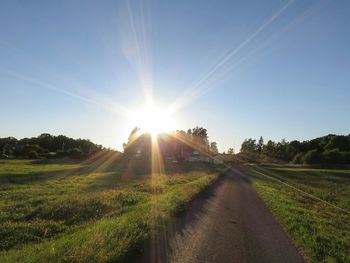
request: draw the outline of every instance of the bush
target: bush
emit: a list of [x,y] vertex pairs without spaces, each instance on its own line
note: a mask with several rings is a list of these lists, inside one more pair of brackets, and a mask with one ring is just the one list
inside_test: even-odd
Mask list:
[[304,155],[302,159],[304,164],[318,164],[323,163],[324,160],[322,154],[321,154],[316,150],[310,150]]

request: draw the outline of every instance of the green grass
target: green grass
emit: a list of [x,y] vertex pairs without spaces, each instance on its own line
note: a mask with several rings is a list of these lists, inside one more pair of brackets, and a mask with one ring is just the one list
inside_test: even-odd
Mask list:
[[265,177],[259,173],[261,173],[283,181],[299,189],[349,211],[350,209],[350,170],[340,170],[284,167],[280,166],[247,165],[241,167],[247,175],[248,174],[258,192],[270,208],[276,217],[297,244],[304,252],[307,258],[312,262],[350,262],[350,215],[292,189],[280,183]]
[[179,172],[173,167],[163,175],[149,176],[140,176],[141,170],[136,177],[131,174],[129,169],[125,172],[122,166],[114,164],[105,160],[96,165],[96,161],[89,163],[54,163],[40,164],[25,160],[7,161],[0,161],[0,262],[120,262],[126,259],[130,253],[140,248],[153,232],[171,220],[172,216],[183,209],[190,200],[217,178],[219,170],[210,166],[187,166]]

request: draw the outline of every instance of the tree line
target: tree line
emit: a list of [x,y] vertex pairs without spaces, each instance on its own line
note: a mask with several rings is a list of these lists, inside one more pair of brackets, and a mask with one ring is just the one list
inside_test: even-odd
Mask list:
[[[350,135],[338,135],[330,134],[325,136],[316,138],[311,140],[302,141],[294,140],[288,142],[284,139],[278,142],[269,140],[265,143],[264,139],[261,136],[258,140],[250,138],[244,140],[239,153],[235,155],[232,147],[227,152],[226,156],[234,156],[238,161],[261,162],[287,162],[297,164],[350,164]],[[43,133],[37,137],[18,139],[12,137],[0,138],[0,143],[1,157],[24,158],[55,157],[73,157],[77,158],[90,156],[106,149],[101,145],[96,144],[86,139],[75,139],[62,135],[55,136],[47,133]],[[195,151],[207,156],[214,156],[219,153],[217,143],[209,140],[208,132],[205,128],[197,126],[186,131],[182,130],[161,134],[158,137],[158,145],[160,150],[164,156],[174,156],[179,162],[190,156]],[[151,136],[148,134],[141,134],[139,127],[132,130],[127,142],[124,145],[124,153],[129,153],[134,154],[141,149],[148,155],[151,151]]]
[[338,135],[330,134],[325,136],[316,138],[311,140],[302,141],[294,140],[289,142],[284,139],[279,142],[275,142],[270,140],[265,143],[263,138],[261,137],[257,140],[251,138],[245,139],[241,146],[240,152],[237,157],[247,161],[255,161],[259,162],[270,161],[277,161],[288,162],[296,164],[350,164],[350,135]]
[[62,135],[55,136],[47,133],[43,133],[37,137],[18,139],[12,137],[0,138],[0,144],[1,156],[4,158],[10,157],[15,158],[27,158],[50,157],[80,157],[89,156],[94,154],[104,149],[101,145],[96,144],[86,139],[75,139]]
[[[71,157],[77,158],[84,157],[88,157],[98,152],[109,150],[100,145],[96,144],[86,139],[75,139],[62,135],[55,136],[47,133],[44,133],[36,137],[19,139],[12,137],[0,138],[0,157],[5,158],[29,158],[34,159],[38,158]],[[209,141],[208,130],[198,126],[186,131],[180,130],[168,133],[159,134],[157,140],[160,151],[166,156],[174,156],[177,160],[182,160],[196,151],[203,155],[214,156],[218,154],[217,142]],[[137,127],[132,130],[127,142],[123,144],[125,158],[126,157],[134,156],[138,151],[142,150],[143,155],[151,155],[152,143],[151,134],[143,133]]]

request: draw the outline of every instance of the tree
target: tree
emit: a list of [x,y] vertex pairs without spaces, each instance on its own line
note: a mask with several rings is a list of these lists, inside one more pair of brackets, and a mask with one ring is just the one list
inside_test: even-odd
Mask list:
[[53,149],[52,145],[53,147],[54,136],[51,135],[47,133],[44,133],[38,136],[38,143],[42,148],[54,151],[58,149]]
[[211,142],[210,145],[210,150],[212,154],[217,155],[218,154],[218,150],[217,143],[215,142]]
[[308,164],[319,164],[323,162],[323,159],[321,154],[316,150],[309,150],[303,157],[303,163]]
[[82,153],[81,149],[77,148],[72,148],[71,150],[70,148],[68,152],[70,157],[77,158],[81,157],[83,155],[83,151]]
[[208,151],[210,147],[209,148],[208,134],[206,129],[201,127],[197,127],[199,126],[196,127],[192,129],[191,138],[193,144],[195,148],[206,152]]
[[274,158],[276,155],[276,143],[271,140],[270,139],[264,147],[263,150],[264,154],[270,157]]
[[344,163],[346,164],[350,164],[350,151],[348,152],[342,152],[342,158]]
[[254,139],[247,139],[242,143],[241,150],[245,158],[250,160],[265,159],[265,156],[269,157],[273,160],[279,160],[297,163],[321,163],[325,162],[331,164],[336,164],[349,163],[350,141],[350,135],[338,135],[331,134],[302,142],[295,140],[289,142],[284,139],[277,143],[271,140],[269,140],[265,145],[262,137],[258,140],[258,144]]
[[349,136],[339,136],[336,135],[332,136],[328,143],[324,148],[326,150],[338,149],[341,151],[349,151],[350,149],[350,140]]
[[264,144],[264,141],[262,136],[260,136],[257,146],[257,150],[259,154],[262,152]]
[[279,141],[276,146],[276,158],[282,160],[287,161],[288,157],[287,159],[287,148],[288,142],[284,139],[282,139],[280,143]]
[[128,139],[127,143],[123,143],[124,152],[128,147],[138,138],[140,129],[141,128],[135,127],[131,132],[128,138]]
[[287,160],[289,161],[293,160],[293,159],[300,151],[300,142],[296,140],[292,140],[286,147],[286,152]]
[[35,151],[31,151],[27,153],[27,157],[31,159],[35,159],[39,158],[39,156],[37,152]]
[[0,152],[1,150],[3,154],[8,154],[9,148],[11,148],[11,146],[16,145],[18,141],[17,140],[16,138],[12,137],[9,137],[5,138],[0,138]]
[[56,157],[63,156],[68,156],[68,150],[74,148],[79,148],[83,152],[84,156],[88,156],[97,152],[103,150],[102,145],[95,144],[88,140],[84,139],[75,139],[67,137],[62,135],[56,136],[51,135],[47,133],[43,133],[37,137],[25,138],[18,140],[12,137],[8,138],[0,138],[0,150],[2,149],[3,153],[8,153],[18,157],[23,156],[21,157],[28,156],[28,152],[34,151],[40,155],[47,154],[50,152],[54,152],[59,153]]
[[234,148],[229,148],[227,152],[227,154],[232,155],[234,155]]
[[343,156],[342,152],[339,151],[339,149],[331,149],[333,150],[328,150],[323,153],[323,157],[324,157],[326,163],[333,164],[338,164],[343,163]]
[[243,143],[241,145],[241,152],[246,152],[248,153],[255,152],[257,148],[256,141],[257,140],[254,140],[250,138],[251,139],[245,139]]

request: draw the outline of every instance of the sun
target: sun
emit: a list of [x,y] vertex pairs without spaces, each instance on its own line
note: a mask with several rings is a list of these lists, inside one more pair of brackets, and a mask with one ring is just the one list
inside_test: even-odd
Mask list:
[[141,132],[150,133],[152,137],[156,137],[159,133],[168,132],[174,129],[175,124],[173,119],[170,113],[167,109],[160,108],[153,104],[150,104],[141,109],[133,114],[134,116],[132,117],[134,125],[140,128]]

